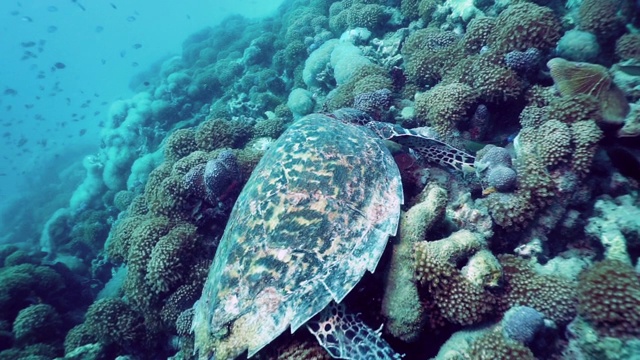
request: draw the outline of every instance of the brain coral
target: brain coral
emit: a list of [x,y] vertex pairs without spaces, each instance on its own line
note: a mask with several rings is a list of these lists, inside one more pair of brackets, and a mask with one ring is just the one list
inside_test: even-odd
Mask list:
[[640,281],[638,275],[630,265],[617,260],[603,260],[581,274],[578,285],[578,313],[604,335],[617,337],[634,336],[640,335]]
[[494,29],[489,38],[488,41],[493,50],[504,53],[514,50],[524,51],[530,48],[535,48],[543,51],[554,48],[557,41],[560,39],[562,27],[560,21],[549,7],[540,6],[529,2],[522,2],[510,6],[497,17]]

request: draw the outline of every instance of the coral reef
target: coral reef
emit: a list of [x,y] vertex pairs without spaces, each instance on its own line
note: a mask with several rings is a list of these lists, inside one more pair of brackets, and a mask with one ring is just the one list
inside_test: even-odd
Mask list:
[[[640,134],[640,41],[636,3],[622,0],[545,1],[343,0],[285,0],[273,17],[252,20],[233,15],[186,38],[180,55],[164,59],[132,83],[135,95],[112,102],[101,123],[100,146],[68,169],[68,191],[46,187],[47,196],[56,200],[19,201],[1,216],[8,225],[0,240],[0,359],[45,359],[154,358],[194,359],[193,312],[237,197],[258,162],[290,124],[309,114],[355,108],[392,127],[400,126],[476,156],[462,174],[420,162],[419,155],[425,151],[387,142],[402,178],[404,200],[396,236],[391,238],[374,274],[368,274],[341,303],[363,313],[356,328],[384,326],[383,331],[366,334],[411,359],[531,359],[536,358],[627,359],[640,350],[640,288],[637,259],[640,241],[637,138]],[[334,343],[328,329],[315,329],[328,352],[303,330],[284,334],[255,355],[262,359],[328,359]],[[337,180],[357,174],[333,173]],[[375,218],[378,213],[348,215]],[[337,155],[328,151],[320,162]],[[348,189],[366,194],[373,189]]]
[[640,333],[640,281],[634,269],[629,264],[616,260],[606,259],[583,272],[580,276],[577,289],[578,301],[578,314],[593,326],[599,332],[604,335],[623,338],[632,336],[637,337]]
[[392,256],[386,271],[386,278],[384,284],[384,294],[381,311],[382,315],[387,319],[385,330],[395,337],[407,342],[416,341],[419,337],[426,319],[425,311],[420,305],[418,290],[414,280],[415,267],[413,263],[413,257],[414,245],[425,239],[427,231],[437,222],[444,212],[447,199],[446,191],[434,184],[426,186],[423,192],[423,201],[413,206],[401,216],[398,235],[396,241],[392,242]]

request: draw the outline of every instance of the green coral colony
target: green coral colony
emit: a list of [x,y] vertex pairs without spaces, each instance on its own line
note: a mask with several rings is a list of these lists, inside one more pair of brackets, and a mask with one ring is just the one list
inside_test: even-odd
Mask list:
[[102,149],[82,161],[87,176],[69,196],[68,206],[17,224],[7,243],[19,243],[17,236],[33,236],[34,222],[42,226],[38,253],[13,245],[0,246],[0,359],[299,359],[630,359],[640,356],[640,141],[640,4],[625,0],[391,0],[286,0],[273,18],[249,20],[234,16],[185,40],[181,56],[165,60],[152,80],[132,98],[113,102],[102,135]]

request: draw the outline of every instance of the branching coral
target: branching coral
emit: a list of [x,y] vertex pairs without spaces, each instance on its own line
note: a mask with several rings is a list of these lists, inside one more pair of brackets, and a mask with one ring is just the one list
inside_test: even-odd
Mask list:
[[197,244],[202,239],[196,232],[196,227],[188,223],[183,223],[175,226],[165,235],[159,238],[150,255],[150,259],[147,264],[145,278],[146,282],[155,293],[165,293],[174,288],[185,280],[183,277],[189,273],[185,269],[192,264],[194,260],[192,254]]
[[198,149],[205,151],[211,151],[215,149],[228,147],[233,148],[240,147],[250,140],[252,133],[252,128],[248,123],[240,121],[233,121],[217,118],[215,119],[210,119],[202,123],[195,132],[195,139]]
[[115,298],[98,300],[90,306],[87,312],[85,321],[83,325],[86,332],[94,336],[100,341],[106,344],[114,343],[124,348],[130,348],[136,345],[141,345],[145,339],[145,329],[143,321],[139,314],[134,311],[129,304],[120,299]]
[[581,274],[578,286],[578,297],[579,301],[578,310],[579,314],[596,328],[602,334],[615,337],[640,336],[640,280],[633,267],[626,263],[615,260],[604,260]]
[[495,25],[488,42],[494,51],[505,53],[514,50],[526,51],[529,48],[536,48],[544,51],[553,48],[560,38],[561,25],[559,20],[551,9],[528,2],[522,2],[510,6],[499,15],[496,19]]
[[[464,325],[476,324],[488,319],[495,309],[495,298],[483,288],[482,284],[477,284],[464,277],[461,271],[456,268],[456,262],[469,257],[483,249],[486,245],[481,237],[465,230],[461,230],[444,239],[436,241],[422,241],[414,245],[416,273],[416,279],[427,290],[433,304],[442,317],[453,324]],[[497,263],[486,262],[478,265],[483,266],[482,272],[489,274],[480,278],[487,278],[489,283],[496,284],[501,275],[501,269]]]
[[584,0],[581,4],[578,13],[578,21],[580,28],[593,33],[603,40],[610,39],[616,35],[620,31],[623,26],[623,19],[619,17],[618,12],[622,4],[621,0]]
[[520,95],[524,87],[523,82],[514,71],[502,65],[490,55],[480,55],[470,56],[462,60],[447,74],[443,80],[444,83],[458,82],[466,84],[475,90],[479,98],[488,102],[498,103],[514,99]]
[[13,323],[13,330],[16,340],[21,344],[35,343],[42,342],[46,342],[54,340],[59,332],[59,328],[62,324],[60,316],[52,306],[45,304],[32,305],[20,311]]
[[441,136],[446,137],[452,136],[456,128],[457,124],[463,120],[467,112],[474,103],[476,98],[476,93],[473,88],[467,85],[458,83],[453,83],[446,85],[440,85],[435,87],[427,92],[416,95],[416,101],[415,106],[417,115],[423,124],[425,122],[431,125]]
[[478,54],[481,50],[484,47],[488,44],[489,38],[494,29],[495,25],[496,19],[492,17],[475,17],[469,24],[462,40],[462,45],[466,52],[470,54]]
[[492,330],[481,336],[472,343],[468,352],[470,358],[476,360],[512,359],[525,360],[532,360],[536,359],[532,351],[519,342],[507,338],[498,330]]
[[538,275],[527,261],[511,255],[500,255],[498,258],[503,268],[504,280],[504,293],[500,298],[500,307],[504,312],[513,306],[519,305],[528,306],[542,313],[545,317],[553,320],[559,324],[565,324],[572,320],[576,313],[576,288],[575,284],[563,278],[549,275]]
[[621,36],[616,42],[615,53],[619,58],[623,60],[632,59],[640,61],[640,34],[629,33]]
[[164,156],[166,161],[173,162],[183,157],[196,150],[195,133],[192,129],[179,129],[169,136],[164,146]]
[[577,173],[581,175],[586,175],[590,170],[592,161],[596,151],[598,141],[603,137],[603,133],[594,121],[588,120],[586,121],[579,121],[571,124],[572,141],[574,146],[571,165],[572,169]]

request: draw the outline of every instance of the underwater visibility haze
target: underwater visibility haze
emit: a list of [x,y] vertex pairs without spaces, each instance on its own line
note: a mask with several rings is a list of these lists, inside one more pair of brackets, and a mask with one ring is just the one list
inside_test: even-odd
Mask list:
[[26,0],[0,3],[0,149],[0,360],[31,359],[390,359],[634,359],[640,355],[640,3],[634,0],[358,0],[210,1]]

